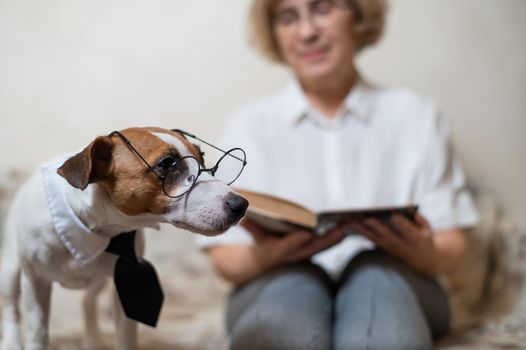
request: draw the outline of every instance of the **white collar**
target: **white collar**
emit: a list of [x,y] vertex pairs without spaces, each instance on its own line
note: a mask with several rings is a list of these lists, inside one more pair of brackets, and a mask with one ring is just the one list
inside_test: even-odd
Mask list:
[[57,174],[57,170],[67,158],[61,158],[42,166],[41,171],[45,193],[55,229],[56,233],[76,260],[85,265],[93,261],[103,253],[110,242],[110,238],[93,232],[87,228],[74,212],[67,202],[65,190],[66,186],[70,186],[64,178]]
[[[340,119],[347,115],[352,116],[365,123],[371,114],[370,108],[372,105],[372,95],[375,89],[361,78],[359,78],[344,100],[342,113],[340,113]],[[282,90],[281,96],[283,103],[283,116],[290,124],[294,124],[306,117],[314,113],[311,113],[313,109],[304,93],[298,80],[294,80]]]

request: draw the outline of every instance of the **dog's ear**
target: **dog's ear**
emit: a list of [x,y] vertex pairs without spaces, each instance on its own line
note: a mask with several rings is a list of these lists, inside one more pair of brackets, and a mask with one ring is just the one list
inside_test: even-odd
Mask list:
[[113,144],[110,138],[106,136],[99,136],[82,151],[69,159],[57,170],[58,174],[65,178],[71,185],[82,190],[86,188],[88,184],[102,180],[108,174],[111,163]]

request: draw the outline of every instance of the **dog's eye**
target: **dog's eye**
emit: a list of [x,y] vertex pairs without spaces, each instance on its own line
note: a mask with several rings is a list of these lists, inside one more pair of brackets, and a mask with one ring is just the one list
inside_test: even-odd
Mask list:
[[164,171],[167,171],[170,167],[174,165],[177,160],[175,157],[171,156],[164,158],[163,160],[158,163],[157,167]]

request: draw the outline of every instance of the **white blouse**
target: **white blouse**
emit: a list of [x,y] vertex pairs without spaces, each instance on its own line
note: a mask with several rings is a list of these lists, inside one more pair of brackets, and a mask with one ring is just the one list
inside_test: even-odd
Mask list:
[[[221,142],[224,147],[242,147],[247,153],[247,165],[240,178],[232,185],[285,197],[300,203],[316,211],[377,206],[417,204],[421,213],[434,229],[474,226],[478,220],[477,212],[465,187],[464,173],[451,150],[448,133],[434,104],[404,89],[382,89],[371,86],[362,81],[358,82],[346,98],[342,108],[336,117],[328,119],[312,108],[296,80],[280,91],[241,110],[229,120]],[[315,255],[311,260],[336,277],[354,255],[361,251],[374,248],[374,244],[363,236],[349,236],[336,246]],[[219,236],[198,238],[198,244],[203,247],[225,244],[252,244],[253,238],[243,227],[238,226]]]

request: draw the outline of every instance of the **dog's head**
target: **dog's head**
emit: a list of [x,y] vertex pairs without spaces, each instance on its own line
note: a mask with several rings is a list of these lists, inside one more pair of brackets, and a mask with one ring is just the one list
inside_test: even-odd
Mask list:
[[[192,187],[180,180],[171,180],[168,193],[165,186],[166,177],[174,163],[181,158],[188,157],[204,166],[200,149],[179,132],[157,128],[130,128],[104,136],[98,137],[81,152],[70,158],[57,170],[73,187],[83,190],[90,184],[96,183],[104,189],[113,205],[123,213],[132,216],[151,214],[159,216],[159,222],[167,222],[185,229],[207,235],[212,235],[220,233],[239,221],[245,213],[248,203],[245,199],[207,172],[201,172]],[[188,186],[187,190],[179,190],[173,186]]]

